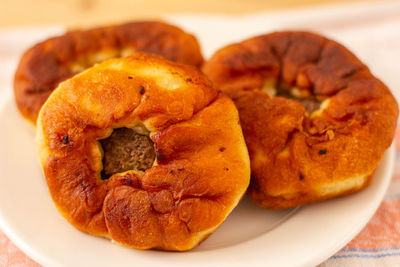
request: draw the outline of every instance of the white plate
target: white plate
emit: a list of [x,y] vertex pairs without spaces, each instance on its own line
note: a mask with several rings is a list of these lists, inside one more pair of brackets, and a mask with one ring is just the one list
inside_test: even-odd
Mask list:
[[[46,266],[210,266],[313,266],[328,258],[352,239],[369,220],[377,208],[389,184],[394,162],[394,147],[390,148],[385,155],[370,187],[357,194],[305,207],[297,210],[276,212],[259,209],[245,198],[216,232],[193,251],[181,253],[133,250],[113,244],[108,240],[87,235],[73,228],[57,211],[47,191],[47,187],[37,161],[34,145],[34,129],[20,117],[13,102],[8,98],[8,103],[0,113],[0,209],[0,226],[13,242],[35,260]],[[283,28],[312,30],[323,33],[340,41],[356,52],[391,88],[399,88],[396,67],[391,59],[397,50],[387,44],[396,44],[397,24],[384,24],[378,18],[396,17],[400,3],[388,2],[379,6],[371,3],[348,5],[305,10],[254,14],[244,17],[200,16],[171,15],[167,19],[195,34],[201,42],[204,54],[208,57],[218,48],[230,42],[241,40],[250,36]],[[61,27],[12,31],[0,37],[6,56],[13,52],[15,56],[40,39],[63,31]],[[8,88],[17,59],[6,60],[3,55],[0,65],[0,84],[6,84],[0,90],[0,106],[12,90]],[[354,26],[354,19],[375,22],[371,24]],[[353,27],[340,27],[347,24]]]
[[47,191],[47,187],[36,157],[34,143],[34,129],[17,112],[14,102],[10,100],[0,113],[0,124],[2,128],[0,132],[0,226],[13,242],[35,260],[45,266],[200,266],[214,265],[219,266],[310,266],[318,264],[333,254],[353,238],[367,222],[376,210],[389,184],[394,162],[394,147],[388,150],[376,172],[374,181],[367,189],[357,194],[332,200],[295,210],[279,211],[269,211],[258,208],[245,198],[216,232],[193,251],[181,253],[154,251],[143,251],[126,248],[112,243],[108,240],[88,235],[78,231],[65,220],[57,211]]

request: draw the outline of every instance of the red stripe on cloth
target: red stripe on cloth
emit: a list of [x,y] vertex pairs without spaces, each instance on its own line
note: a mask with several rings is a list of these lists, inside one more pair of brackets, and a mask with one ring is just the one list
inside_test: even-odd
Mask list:
[[19,266],[28,267],[40,267],[40,265],[35,262],[27,256],[20,250],[0,231],[0,266],[21,267]]
[[392,177],[392,182],[395,181],[400,181],[400,174],[394,174]]
[[399,125],[396,129],[395,133],[394,142],[396,150],[397,151],[399,152],[400,150],[400,127]]
[[396,247],[400,247],[400,224],[397,222],[400,222],[400,199],[388,199],[383,201],[379,208],[373,217],[367,225],[345,248],[346,249],[352,248],[363,249],[375,249]]

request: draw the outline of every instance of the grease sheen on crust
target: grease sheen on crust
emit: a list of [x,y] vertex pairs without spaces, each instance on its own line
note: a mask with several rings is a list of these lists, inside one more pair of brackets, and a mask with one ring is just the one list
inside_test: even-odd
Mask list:
[[34,123],[36,123],[37,116],[41,107],[48,97],[58,84],[89,67],[106,59],[127,56],[137,51],[161,55],[170,60],[195,66],[200,67],[203,61],[199,45],[195,37],[174,26],[161,22],[146,21],[142,22],[135,22],[112,26],[83,30],[72,31],[58,37],[54,37],[37,44],[25,52],[20,61],[14,77],[14,89],[15,99],[19,110],[23,116]]
[[[236,44],[229,45],[216,52],[203,68],[205,72],[217,88],[227,93],[234,101],[239,111],[243,130],[251,159],[252,179],[248,192],[251,198],[261,207],[277,209],[299,206],[358,191],[367,186],[385,151],[391,144],[394,134],[398,113],[398,105],[387,87],[379,80],[372,75],[368,68],[343,46],[320,35],[304,32],[277,32],[271,34],[255,37]],[[295,88],[307,90],[314,96],[324,100],[319,111],[308,114],[300,103],[291,99],[269,96],[262,90],[270,80]]]
[[[142,249],[187,250],[197,245],[217,228],[237,204],[247,189],[250,178],[250,165],[246,147],[239,123],[239,116],[232,101],[212,88],[204,76],[192,67],[167,61],[158,57],[142,54],[136,54],[130,57],[105,61],[60,84],[43,106],[39,115],[37,127],[37,144],[40,160],[52,198],[63,216],[77,228],[88,233],[111,238],[117,242],[130,247]],[[102,158],[98,140],[108,137],[114,128],[126,127],[133,128],[138,124],[143,125],[150,131],[150,137],[155,145],[156,163],[143,173],[129,171],[112,175],[108,180],[101,180]]]

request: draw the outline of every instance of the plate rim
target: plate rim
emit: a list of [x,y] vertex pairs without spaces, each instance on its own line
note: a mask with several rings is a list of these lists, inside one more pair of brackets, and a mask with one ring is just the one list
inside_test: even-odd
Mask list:
[[[316,256],[301,259],[297,259],[298,265],[296,266],[306,266],[315,265],[321,263],[339,250],[344,246],[362,230],[369,221],[379,207],[390,184],[394,169],[395,155],[394,141],[391,146],[386,150],[382,160],[387,156],[384,176],[379,178],[383,179],[378,191],[375,196],[375,201],[369,203],[370,207],[362,219],[362,223],[354,225],[341,240],[322,253]],[[38,251],[28,242],[21,236],[18,235],[18,229],[14,229],[4,218],[3,212],[0,208],[0,228],[4,233],[15,245],[36,262],[44,266],[69,266],[59,262],[48,255],[43,254]],[[193,254],[201,254],[203,255],[210,251],[214,253],[223,252],[221,253],[228,252],[233,247],[244,245],[261,238],[270,232],[267,233],[255,238],[230,246],[202,251],[194,251],[184,252],[188,255]],[[2,117],[3,113],[7,112],[10,105],[14,105],[14,110],[17,111],[14,102],[12,101],[12,97],[9,97],[4,106],[0,108],[0,120]],[[295,220],[297,216],[307,211],[312,206],[318,205],[318,203],[313,205],[305,206],[300,209],[288,219],[288,221]],[[173,262],[178,266],[185,263]],[[285,220],[282,224],[288,223]],[[280,225],[275,227],[278,228],[282,226]]]

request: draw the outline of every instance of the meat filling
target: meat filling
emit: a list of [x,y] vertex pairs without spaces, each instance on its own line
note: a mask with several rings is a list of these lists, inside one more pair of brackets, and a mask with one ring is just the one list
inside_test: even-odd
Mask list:
[[263,87],[260,89],[271,97],[281,97],[293,100],[299,102],[304,107],[308,114],[310,114],[315,111],[319,109],[322,102],[321,100],[314,96],[307,90],[300,90],[287,85],[286,84],[277,82],[270,79],[265,81]]
[[310,114],[314,111],[318,110],[320,107],[321,103],[322,102],[314,98],[308,97],[310,98],[300,98],[295,96],[289,92],[285,90],[278,90],[276,96],[282,97],[290,99],[297,101],[304,106],[305,110]]
[[153,165],[155,158],[155,152],[153,143],[149,136],[145,134],[136,132],[132,129],[126,128],[119,128],[114,130],[110,137],[107,138],[100,141],[104,152],[103,163],[102,179],[106,179],[116,173],[124,172],[129,170],[144,171]]
[[[314,97],[310,96],[304,96],[300,97],[293,94],[291,88],[287,86],[280,84],[279,83],[276,89],[275,86],[271,87],[268,83],[266,89],[267,94],[268,94],[273,97],[276,96],[282,97],[294,100],[298,102],[303,105],[309,115],[310,114],[319,109],[321,105],[321,101],[320,101]],[[269,90],[271,88],[275,89]]]

